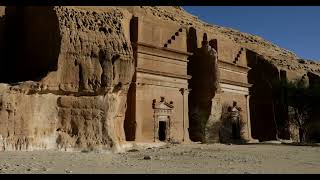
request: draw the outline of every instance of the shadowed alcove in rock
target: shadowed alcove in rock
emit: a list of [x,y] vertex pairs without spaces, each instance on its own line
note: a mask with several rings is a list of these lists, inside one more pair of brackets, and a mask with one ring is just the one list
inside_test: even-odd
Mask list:
[[60,36],[58,19],[54,11],[53,7],[48,6],[46,7],[29,7],[7,6],[5,11],[4,21],[5,26],[4,30],[5,38],[4,57],[1,61],[1,82],[10,83],[14,83],[24,81],[38,81],[45,77],[48,72],[57,70],[57,64],[60,47],[61,38]]

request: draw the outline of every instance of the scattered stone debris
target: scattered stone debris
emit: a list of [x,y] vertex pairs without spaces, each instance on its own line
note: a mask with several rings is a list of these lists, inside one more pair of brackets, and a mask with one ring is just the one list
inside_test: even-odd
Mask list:
[[181,144],[180,142],[176,141],[171,141],[171,143],[172,145]]

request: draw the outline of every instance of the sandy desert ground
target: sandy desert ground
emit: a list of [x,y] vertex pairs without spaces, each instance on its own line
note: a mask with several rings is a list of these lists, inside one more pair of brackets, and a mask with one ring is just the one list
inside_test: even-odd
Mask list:
[[48,151],[16,152],[0,152],[0,173],[51,173],[67,174],[90,173],[108,173],[161,173],[191,173],[195,174],[202,173],[291,173],[320,173],[320,146],[302,146],[280,145],[261,144],[243,145],[235,145],[213,144],[209,145],[203,144],[180,144],[178,145],[167,145],[155,148],[141,149],[135,149],[125,153],[115,154],[108,152],[70,152]]

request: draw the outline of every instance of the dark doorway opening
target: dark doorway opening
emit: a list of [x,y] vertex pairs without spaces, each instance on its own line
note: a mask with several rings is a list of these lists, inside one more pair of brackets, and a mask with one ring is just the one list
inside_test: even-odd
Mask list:
[[[124,128],[126,139],[126,141],[134,141],[135,139],[136,124],[135,117],[136,116],[135,111],[135,97],[136,99],[135,92],[136,94],[135,89],[134,83],[131,83],[128,91],[127,98],[127,106],[124,123]],[[134,82],[134,79],[131,81]]]
[[240,138],[240,124],[237,122],[233,122],[232,125],[232,136],[234,140],[239,140]]
[[158,130],[159,136],[159,140],[161,141],[165,141],[166,139],[166,122],[164,121],[159,121],[159,132]]

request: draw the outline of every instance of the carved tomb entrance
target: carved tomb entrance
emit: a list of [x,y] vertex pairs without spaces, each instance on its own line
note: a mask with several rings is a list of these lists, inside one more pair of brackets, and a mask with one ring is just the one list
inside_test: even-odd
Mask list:
[[161,97],[161,101],[157,103],[155,99],[153,100],[154,118],[154,142],[159,141],[170,141],[170,123],[172,119],[173,109],[174,108],[172,100],[170,103],[168,103],[166,102],[164,97]]

